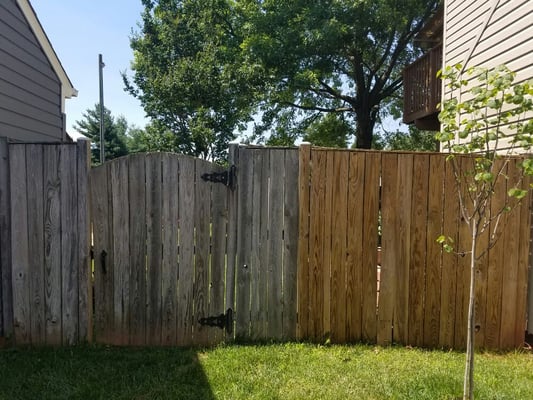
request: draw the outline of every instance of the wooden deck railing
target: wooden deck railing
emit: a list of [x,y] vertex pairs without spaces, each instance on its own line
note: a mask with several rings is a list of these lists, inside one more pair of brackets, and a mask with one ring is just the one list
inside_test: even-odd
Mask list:
[[438,45],[414,62],[405,68],[403,73],[404,95],[404,101],[403,122],[410,123],[438,112],[437,107],[441,100],[441,81],[436,75],[442,64],[442,45]]

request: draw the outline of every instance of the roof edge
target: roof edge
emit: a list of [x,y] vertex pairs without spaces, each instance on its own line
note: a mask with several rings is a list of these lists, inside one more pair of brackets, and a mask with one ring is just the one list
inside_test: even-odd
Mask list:
[[54,49],[29,0],[15,0],[22,12],[39,43],[54,70],[61,82],[62,92],[63,98],[77,97],[78,92],[74,87],[60,61]]

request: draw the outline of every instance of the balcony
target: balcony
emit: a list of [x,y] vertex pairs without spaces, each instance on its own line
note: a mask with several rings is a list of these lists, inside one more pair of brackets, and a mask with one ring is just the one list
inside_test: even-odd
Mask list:
[[442,45],[438,45],[403,70],[404,98],[403,122],[409,124],[414,123],[418,128],[428,130],[440,130],[440,125],[438,119],[438,113],[439,111],[437,107],[441,100],[441,80],[436,77],[437,71],[442,68]]

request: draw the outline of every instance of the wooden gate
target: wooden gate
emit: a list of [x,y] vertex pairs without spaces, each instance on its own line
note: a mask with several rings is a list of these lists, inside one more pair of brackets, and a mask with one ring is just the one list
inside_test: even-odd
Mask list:
[[214,344],[224,339],[224,330],[200,325],[199,320],[205,317],[225,313],[225,287],[227,204],[228,188],[220,183],[207,182],[202,179],[203,174],[224,171],[221,167],[205,161],[186,156],[166,153],[132,155],[114,160],[92,169],[90,176],[91,213],[94,265],[94,335],[96,342],[120,345],[203,345]]

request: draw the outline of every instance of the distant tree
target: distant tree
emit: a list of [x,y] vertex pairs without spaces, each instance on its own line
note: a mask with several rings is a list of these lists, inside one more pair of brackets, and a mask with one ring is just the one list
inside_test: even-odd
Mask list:
[[332,147],[344,148],[348,147],[348,140],[354,135],[353,126],[345,119],[344,119],[342,114],[338,115],[338,114],[329,113],[322,116],[316,121],[309,125],[303,136],[303,140],[309,142],[315,146]]
[[435,132],[421,130],[410,124],[407,132],[399,130],[392,132],[384,132],[381,136],[381,142],[384,150],[394,150],[417,151],[438,151],[438,142],[435,138]]
[[156,152],[160,151],[175,152],[179,152],[179,146],[177,142],[177,138],[172,131],[163,127],[156,121],[151,121],[144,129],[133,126],[129,129],[127,137],[127,145],[129,153],[146,152]]
[[[128,150],[126,144],[126,135],[128,127],[127,120],[122,116],[115,118],[111,115],[111,111],[104,107],[104,121],[105,125],[104,134],[104,141],[105,159],[110,160],[128,154]],[[91,151],[91,161],[93,165],[100,164],[100,107],[98,103],[91,109],[87,109],[83,115],[83,119],[75,122],[75,129],[80,133],[90,138],[92,142]]]

